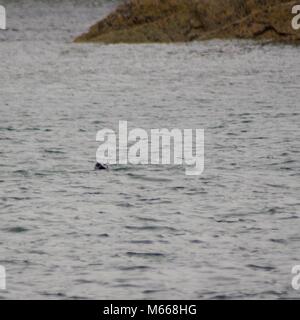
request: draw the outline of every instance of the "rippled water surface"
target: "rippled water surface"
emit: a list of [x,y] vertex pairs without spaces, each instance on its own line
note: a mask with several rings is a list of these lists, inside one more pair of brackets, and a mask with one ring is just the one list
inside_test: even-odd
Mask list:
[[[5,266],[7,274],[7,291],[0,291],[0,298],[68,298],[137,298],[141,299],[180,298],[300,298],[300,293],[291,288],[291,268],[300,261],[299,206],[299,153],[300,49],[292,46],[254,44],[250,42],[219,41],[185,44],[159,45],[110,45],[72,44],[71,40],[109,11],[113,3],[51,2],[30,1],[1,1],[7,6],[9,30],[0,32],[0,264]],[[119,120],[128,120],[130,128],[205,128],[205,171],[201,177],[185,176],[183,167],[165,166],[113,166],[106,172],[95,172],[93,168],[98,144],[95,140],[96,132],[104,127],[117,128]]]

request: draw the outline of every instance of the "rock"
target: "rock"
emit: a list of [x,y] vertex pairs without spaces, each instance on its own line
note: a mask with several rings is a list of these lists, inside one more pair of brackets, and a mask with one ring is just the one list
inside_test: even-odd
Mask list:
[[133,43],[160,42],[180,42],[218,38],[238,38],[267,40],[300,43],[300,30],[293,30],[291,26],[292,14],[292,7],[300,2],[296,1],[284,0],[132,0],[120,6],[106,18],[92,26],[88,32],[76,38],[74,42]]
[[194,19],[194,18],[190,20],[190,24],[192,28],[197,29],[203,27],[203,23],[198,19]]

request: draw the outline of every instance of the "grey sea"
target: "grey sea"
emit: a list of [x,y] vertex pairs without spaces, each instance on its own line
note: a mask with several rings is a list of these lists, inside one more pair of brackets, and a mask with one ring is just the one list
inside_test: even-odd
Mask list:
[[[114,45],[90,44],[73,44],[71,40],[113,9],[117,2],[101,1],[28,1],[0,0],[7,10],[8,31],[0,31],[0,264],[6,268],[6,290],[0,290],[1,299],[298,299],[300,295],[292,286],[292,267],[300,263],[300,168],[299,164],[300,140],[300,47],[277,44],[264,44],[245,41],[214,41],[184,44]],[[95,157],[99,144],[96,140],[96,131],[106,128],[117,129],[119,120],[127,120],[130,128],[203,128],[205,132],[205,170],[201,176],[186,176],[183,166],[114,165],[107,171],[94,171]]]

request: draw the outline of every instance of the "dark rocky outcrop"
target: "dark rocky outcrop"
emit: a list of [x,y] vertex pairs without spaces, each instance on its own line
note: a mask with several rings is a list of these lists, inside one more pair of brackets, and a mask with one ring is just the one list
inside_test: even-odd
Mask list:
[[180,42],[218,38],[232,38],[255,39],[300,43],[300,30],[293,30],[291,26],[292,14],[292,7],[300,1],[280,0],[132,0],[119,6],[116,10],[103,20],[92,26],[88,32],[76,38],[74,42],[135,43],[160,42]]

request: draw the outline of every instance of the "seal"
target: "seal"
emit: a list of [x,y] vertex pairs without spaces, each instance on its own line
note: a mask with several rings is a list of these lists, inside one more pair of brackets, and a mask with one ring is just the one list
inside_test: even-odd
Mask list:
[[94,169],[97,170],[107,170],[108,168],[108,166],[106,165],[100,164],[102,163],[97,162],[95,165]]

